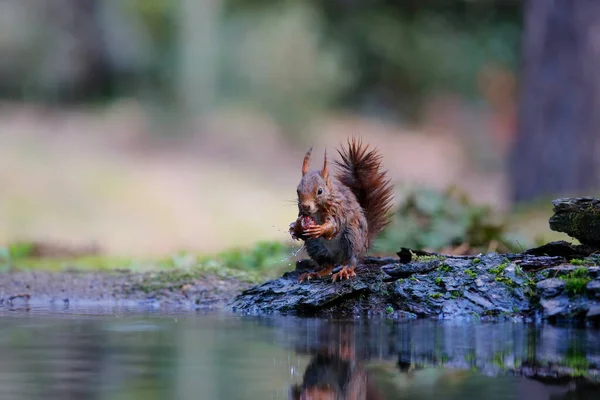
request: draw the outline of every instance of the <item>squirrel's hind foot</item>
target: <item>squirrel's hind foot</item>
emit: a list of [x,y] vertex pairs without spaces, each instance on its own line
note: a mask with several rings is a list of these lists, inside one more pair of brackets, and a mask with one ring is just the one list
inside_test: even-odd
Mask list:
[[324,268],[316,272],[304,273],[298,278],[298,282],[300,283],[304,282],[308,280],[320,278],[330,275],[333,269],[333,265]]
[[346,280],[356,276],[356,274],[354,271],[355,267],[351,266],[343,266],[341,270],[333,275],[332,280],[334,282],[338,280],[342,280],[346,279]]

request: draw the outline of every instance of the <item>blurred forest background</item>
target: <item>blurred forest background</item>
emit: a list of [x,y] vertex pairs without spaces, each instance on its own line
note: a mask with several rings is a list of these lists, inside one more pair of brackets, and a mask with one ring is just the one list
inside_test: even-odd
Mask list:
[[[221,0],[3,0],[0,7],[0,243],[22,240],[44,240],[84,246],[95,243],[108,253],[134,255],[162,254],[178,250],[211,251],[268,240],[287,240],[287,227],[297,214],[294,196],[304,152],[313,143],[317,156],[357,134],[382,150],[400,199],[413,187],[424,186],[438,191],[455,184],[478,204],[487,204],[502,212],[513,210],[515,203],[589,187],[590,181],[574,187],[543,187],[527,192],[554,172],[527,167],[526,160],[539,150],[548,165],[555,166],[569,144],[557,139],[551,153],[536,147],[539,141],[518,142],[521,153],[511,150],[520,133],[518,119],[522,55],[542,48],[536,60],[555,64],[542,39],[527,42],[524,27],[527,15],[537,15],[537,30],[558,23],[566,39],[559,43],[572,56],[582,15],[598,15],[564,1],[531,0],[528,11],[521,0],[386,0],[255,1]],[[533,85],[560,86],[560,68],[571,68],[563,62]],[[532,110],[532,121],[540,121],[533,105],[540,99],[523,97]],[[561,115],[561,104],[553,101],[546,114]],[[530,137],[546,128],[539,124],[525,127]],[[535,227],[547,229],[548,207]],[[590,16],[583,26],[596,26]],[[560,126],[568,141],[569,127]],[[515,190],[515,175],[523,178]],[[570,162],[579,163],[576,150]]]

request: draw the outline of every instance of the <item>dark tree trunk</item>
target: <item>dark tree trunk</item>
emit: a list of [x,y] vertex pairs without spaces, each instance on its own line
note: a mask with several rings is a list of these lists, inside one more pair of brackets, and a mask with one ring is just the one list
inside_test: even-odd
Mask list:
[[525,25],[523,47],[523,65],[518,128],[509,164],[512,195],[514,202],[526,201],[545,196],[557,196],[571,194],[585,194],[600,187],[600,0],[528,0],[525,4]]

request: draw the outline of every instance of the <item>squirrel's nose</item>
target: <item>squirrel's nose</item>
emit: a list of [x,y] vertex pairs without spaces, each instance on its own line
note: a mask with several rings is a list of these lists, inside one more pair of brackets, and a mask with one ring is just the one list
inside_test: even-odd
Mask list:
[[306,212],[304,213],[313,214],[316,210],[316,208],[314,204],[312,203],[302,203],[301,205],[302,211]]

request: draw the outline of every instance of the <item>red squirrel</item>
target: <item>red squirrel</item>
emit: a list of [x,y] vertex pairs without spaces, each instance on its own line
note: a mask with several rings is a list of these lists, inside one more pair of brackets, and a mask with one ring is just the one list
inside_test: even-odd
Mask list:
[[312,147],[306,152],[302,167],[302,178],[297,188],[299,214],[297,220],[290,225],[290,233],[294,239],[304,240],[308,255],[320,267],[319,271],[301,274],[299,282],[330,275],[336,266],[342,266],[341,270],[332,276],[333,281],[354,277],[357,264],[366,254],[370,248],[374,239],[390,222],[390,211],[393,200],[393,187],[381,166],[381,155],[379,151],[363,144],[360,139],[352,138],[347,147],[338,150],[341,160],[335,162],[337,168],[334,176],[330,175],[326,151],[322,170],[309,170]]

